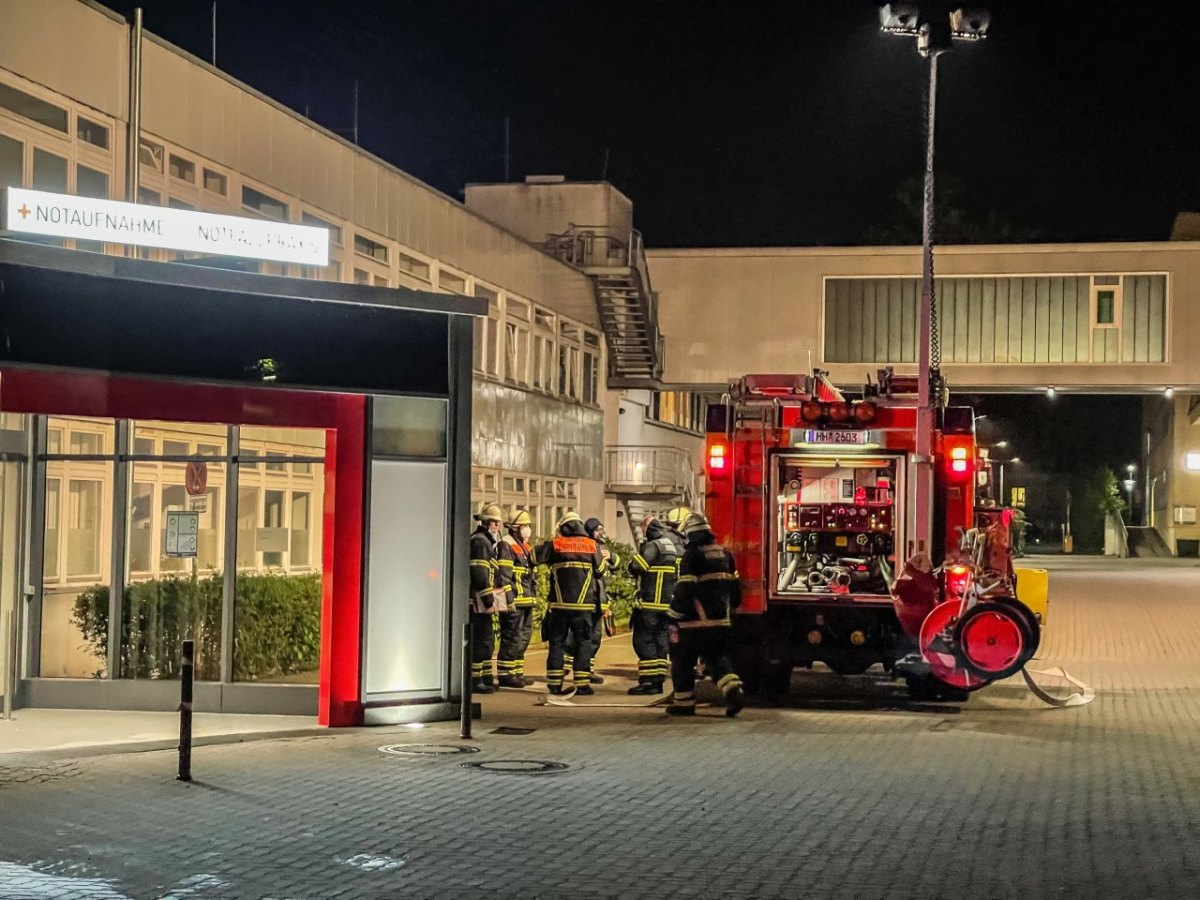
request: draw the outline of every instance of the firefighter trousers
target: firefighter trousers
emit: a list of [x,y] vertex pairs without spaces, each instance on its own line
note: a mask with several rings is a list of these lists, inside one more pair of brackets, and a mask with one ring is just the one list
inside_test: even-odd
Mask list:
[[707,671],[723,694],[728,695],[733,689],[741,687],[742,682],[733,670],[729,655],[732,644],[732,631],[726,627],[701,627],[697,628],[678,628],[674,633],[678,636],[671,645],[671,669],[674,688],[674,706],[695,706],[694,692],[697,662],[702,658],[706,664]]
[[638,684],[656,684],[661,686],[668,674],[668,617],[665,611],[639,608],[634,609],[631,619],[633,648],[638,658]]
[[499,650],[497,660],[498,676],[524,677],[524,658],[532,636],[534,611],[532,607],[523,607],[507,612],[498,614],[500,633]]
[[475,683],[493,684],[492,657],[495,650],[495,638],[493,630],[494,614],[470,613],[472,649],[472,678]]
[[[597,609],[593,614],[593,623],[590,638],[590,647],[588,658],[593,665],[601,645],[603,634],[603,613]],[[574,660],[578,652],[578,642],[573,633],[568,635],[565,646],[564,669],[574,669]]]
[[573,662],[573,680],[577,686],[589,685],[591,676],[592,636],[595,614],[590,609],[581,611],[553,610],[548,611],[549,649],[547,664],[547,685],[553,689],[561,689],[565,676],[564,660],[568,638],[573,638],[576,650]]

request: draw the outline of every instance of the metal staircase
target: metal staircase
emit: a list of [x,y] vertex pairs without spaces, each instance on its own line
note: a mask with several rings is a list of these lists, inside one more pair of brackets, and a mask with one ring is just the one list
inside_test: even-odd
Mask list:
[[617,236],[609,226],[579,226],[572,224],[564,234],[549,235],[544,246],[548,252],[587,274],[594,282],[600,319],[608,347],[608,387],[616,389],[661,388],[664,351],[664,341],[658,327],[657,298],[651,288],[641,234],[635,230],[624,236]]
[[650,446],[606,447],[605,454],[605,483],[607,492],[616,498],[625,514],[631,532],[649,512],[661,515],[674,506],[682,505],[693,507],[697,500],[697,487],[696,474],[690,452],[682,448]]

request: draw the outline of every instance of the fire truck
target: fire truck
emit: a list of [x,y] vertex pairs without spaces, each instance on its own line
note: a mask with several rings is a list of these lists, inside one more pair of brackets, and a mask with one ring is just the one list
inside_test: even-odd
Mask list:
[[795,667],[811,668],[818,660],[840,675],[861,674],[874,664],[907,683],[909,694],[918,699],[964,700],[969,692],[1019,671],[1037,648],[1041,623],[1017,598],[1008,540],[1008,510],[976,504],[979,459],[972,408],[937,403],[933,447],[933,542],[925,549],[913,539],[918,378],[883,369],[851,400],[819,370],[810,375],[747,375],[731,385],[721,403],[708,407],[705,511],[718,538],[735,552],[744,600],[735,621],[736,667],[751,690],[771,694],[787,693]]

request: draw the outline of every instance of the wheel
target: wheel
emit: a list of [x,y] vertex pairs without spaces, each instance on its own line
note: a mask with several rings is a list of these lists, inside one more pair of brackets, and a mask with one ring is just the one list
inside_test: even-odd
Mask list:
[[848,676],[861,675],[869,669],[874,660],[857,657],[842,657],[829,660],[823,660],[830,669],[839,675]]
[[1005,604],[1021,615],[1026,623],[1028,631],[1031,636],[1031,646],[1029,650],[1029,659],[1035,655],[1040,645],[1041,625],[1032,611],[1025,604],[1015,597],[996,597],[994,602]]
[[922,656],[929,665],[935,677],[949,686],[968,691],[974,690],[987,684],[992,679],[982,678],[969,671],[963,666],[957,646],[953,639],[954,627],[958,619],[961,604],[956,599],[939,604],[933,608],[922,623],[918,645]]
[[972,675],[990,681],[1001,680],[1019,672],[1031,657],[1036,646],[1036,634],[1030,630],[1028,618],[1010,602],[988,601],[970,608],[959,617],[952,630],[953,640],[958,649],[957,655],[962,666]]
[[764,664],[762,675],[762,684],[763,692],[769,696],[786,696],[790,691],[793,664],[789,661],[769,661]]

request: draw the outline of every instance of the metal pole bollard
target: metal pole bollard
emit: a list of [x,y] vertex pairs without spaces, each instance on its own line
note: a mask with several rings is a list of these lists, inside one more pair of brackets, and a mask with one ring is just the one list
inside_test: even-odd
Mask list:
[[5,626],[3,630],[3,638],[7,651],[5,670],[0,677],[0,690],[4,690],[3,719],[12,720],[13,695],[16,689],[17,655],[14,611],[10,610],[6,612]]
[[191,781],[191,757],[194,657],[194,640],[185,640],[182,645],[181,695],[179,708],[180,716],[180,731],[178,769],[177,779],[183,781]]
[[462,680],[460,722],[460,738],[466,740],[472,739],[472,624],[468,616],[468,621],[464,623],[462,645]]

